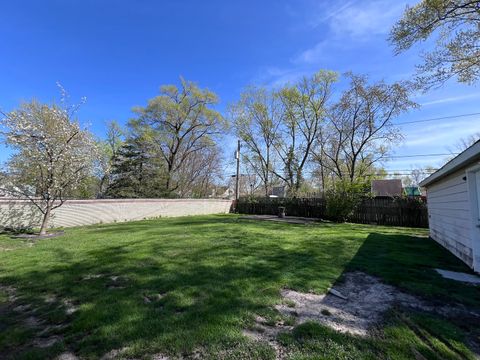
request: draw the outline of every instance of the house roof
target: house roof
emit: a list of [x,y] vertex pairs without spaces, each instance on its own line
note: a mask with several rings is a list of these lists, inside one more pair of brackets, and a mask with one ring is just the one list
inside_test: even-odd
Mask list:
[[425,179],[420,183],[420,186],[426,187],[433,183],[438,181],[448,175],[475,161],[480,159],[480,140],[479,140],[444,165],[438,170]]
[[373,180],[371,184],[371,192],[376,196],[402,196],[402,183],[400,179],[388,179],[386,180]]

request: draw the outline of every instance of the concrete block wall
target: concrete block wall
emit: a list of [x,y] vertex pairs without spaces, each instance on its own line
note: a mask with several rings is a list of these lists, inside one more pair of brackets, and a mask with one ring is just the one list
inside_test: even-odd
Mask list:
[[[54,210],[53,217],[50,224],[51,227],[66,227],[137,220],[159,217],[166,217],[228,213],[232,204],[232,200],[212,199],[100,199],[98,200],[69,200],[62,206]],[[39,227],[42,215],[38,209],[27,200],[3,199],[0,202],[0,226],[7,227]]]

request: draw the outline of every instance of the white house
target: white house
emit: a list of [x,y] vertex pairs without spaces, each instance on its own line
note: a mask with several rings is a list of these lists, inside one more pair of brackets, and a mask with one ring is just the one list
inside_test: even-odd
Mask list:
[[465,262],[469,266],[477,272],[480,272],[480,140],[451,160],[419,184],[427,190],[430,236],[439,243]]

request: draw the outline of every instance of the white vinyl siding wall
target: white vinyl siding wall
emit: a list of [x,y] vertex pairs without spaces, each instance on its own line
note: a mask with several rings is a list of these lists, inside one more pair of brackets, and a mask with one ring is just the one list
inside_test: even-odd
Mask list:
[[471,235],[472,233],[472,226],[471,207],[469,198],[467,181],[463,180],[466,175],[464,168],[428,186],[427,190],[430,236],[435,240],[465,262],[471,267],[473,263],[473,256]]

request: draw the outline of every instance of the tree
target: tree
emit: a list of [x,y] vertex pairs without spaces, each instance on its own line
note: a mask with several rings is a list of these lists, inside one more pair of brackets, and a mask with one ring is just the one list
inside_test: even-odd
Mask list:
[[206,197],[212,194],[213,189],[218,181],[222,176],[221,160],[220,149],[216,146],[210,146],[196,152],[187,158],[183,165],[176,176],[178,185],[177,194],[181,197],[192,197],[197,198],[202,197]]
[[283,106],[282,122],[279,139],[275,147],[276,152],[283,166],[283,173],[275,169],[274,173],[287,184],[290,194],[296,194],[301,187],[304,179],[303,170],[311,159],[314,145],[325,119],[327,103],[331,94],[332,85],[337,79],[337,74],[330,71],[320,71],[309,78],[305,77],[293,86],[288,85],[279,91],[279,96]]
[[274,91],[270,91],[264,88],[251,87],[244,92],[238,102],[231,107],[230,111],[234,126],[236,136],[241,139],[243,147],[242,150],[242,159],[248,164],[248,168],[261,180],[265,195],[268,197],[274,174],[273,165],[274,148],[275,144],[278,140],[278,134],[282,119],[282,108],[279,96]]
[[407,7],[402,17],[391,30],[390,41],[395,47],[396,55],[410,48],[416,43],[427,40],[434,33],[438,33],[435,47],[433,51],[423,54],[424,62],[417,67],[418,83],[423,87],[427,88],[444,83],[448,79],[455,77],[462,83],[471,84],[478,80],[480,75],[480,0],[424,0],[412,7]]
[[106,191],[113,180],[112,177],[112,173],[113,167],[117,160],[118,154],[124,142],[124,131],[120,125],[114,120],[107,123],[107,130],[106,139],[103,141],[99,141],[99,146],[100,154],[97,167],[98,171],[99,185],[98,183],[97,197],[104,197]]
[[121,198],[154,198],[161,197],[164,193],[163,183],[164,181],[164,170],[163,165],[159,160],[157,155],[153,150],[152,144],[140,134],[136,133],[131,133],[124,143],[116,152],[115,158],[113,160],[111,172],[111,180],[106,192],[106,197]]
[[166,164],[165,168],[164,187],[167,194],[172,194],[179,188],[180,184],[178,177],[184,165],[194,154],[215,146],[214,137],[220,134],[226,127],[226,123],[218,111],[212,109],[218,100],[214,93],[206,89],[200,89],[195,83],[182,80],[180,88],[174,85],[162,86],[160,95],[150,100],[146,107],[139,107],[133,110],[139,116],[130,123],[136,126],[146,129],[152,137],[152,141],[155,143],[162,161]]
[[461,152],[465,150],[474,144],[478,141],[480,141],[480,132],[476,132],[476,133],[470,135],[464,138],[461,138],[455,145],[455,147],[456,151]]
[[6,191],[25,197],[43,214],[43,218],[40,230],[40,235],[46,234],[50,218],[53,210],[63,205],[66,200],[65,195],[72,191],[86,178],[91,175],[94,161],[97,153],[95,141],[90,133],[86,130],[81,128],[79,122],[73,118],[78,107],[63,107],[55,104],[51,105],[43,104],[36,101],[32,101],[21,105],[19,109],[8,113],[3,113],[4,117],[1,121],[5,142],[15,150],[7,165],[8,169],[9,185]]
[[375,165],[386,159],[389,151],[394,143],[401,138],[401,134],[392,121],[397,116],[417,105],[409,99],[409,85],[401,83],[395,83],[391,85],[379,82],[369,86],[367,77],[350,74],[346,74],[350,80],[350,86],[343,94],[338,102],[330,107],[328,115],[329,121],[323,132],[318,133],[315,151],[315,159],[319,164],[341,181],[347,180],[353,183],[370,175],[375,171]]
[[[412,168],[409,175],[405,175],[401,176],[403,186],[419,186],[420,182],[437,170],[432,167],[433,166],[428,166],[424,167],[412,167]],[[394,174],[395,175],[399,176],[400,175]]]

